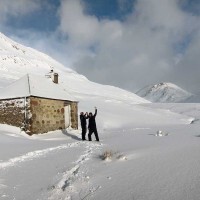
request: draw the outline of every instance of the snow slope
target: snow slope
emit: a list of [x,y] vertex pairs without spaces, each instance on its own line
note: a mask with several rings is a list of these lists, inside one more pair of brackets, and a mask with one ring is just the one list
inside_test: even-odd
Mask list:
[[91,82],[85,77],[66,67],[54,60],[50,57],[42,53],[28,47],[26,47],[15,42],[8,38],[0,32],[0,80],[0,88],[22,77],[26,74],[33,74],[37,75],[44,76],[52,69],[59,74],[59,83],[63,85],[66,89],[73,93],[75,96],[79,93],[85,95],[91,94],[91,90],[94,96],[99,96],[107,98],[112,98],[132,101],[132,103],[142,103],[149,102],[134,94],[121,89],[115,87],[102,85]]
[[193,95],[182,89],[176,85],[171,83],[159,83],[159,84],[148,86],[138,91],[136,94],[152,102],[173,103],[171,102],[181,102],[187,99]]
[[[163,120],[156,123],[151,123],[155,119],[153,115],[148,124],[136,122],[129,127],[123,125],[121,128],[105,130],[99,131],[100,139],[100,143],[95,142],[81,141],[80,132],[69,130],[61,132],[57,131],[42,135],[36,135],[29,137],[16,128],[4,125],[0,125],[0,199],[5,200],[15,199],[18,200],[53,200],[57,199],[64,200],[80,200],[84,199],[93,200],[128,200],[132,199],[137,200],[157,200],[155,199],[169,200],[174,199],[179,200],[183,200],[199,199],[200,195],[199,189],[200,183],[199,175],[200,171],[199,165],[200,163],[199,154],[200,148],[199,131],[200,123],[188,124],[186,122],[182,124],[177,123],[163,124]],[[158,109],[166,112],[172,110],[184,114],[183,118],[193,118],[200,119],[200,104],[189,104],[187,108],[183,103],[176,109],[178,104],[144,104],[140,106],[148,110],[148,108]],[[111,156],[104,160],[103,155],[109,151]],[[145,116],[138,116],[140,121],[147,120]],[[157,136],[158,129],[165,134]],[[114,115],[112,119],[113,123],[118,116]],[[171,116],[171,123],[175,117]],[[96,119],[99,121],[99,114]],[[127,115],[132,116],[129,112]]]

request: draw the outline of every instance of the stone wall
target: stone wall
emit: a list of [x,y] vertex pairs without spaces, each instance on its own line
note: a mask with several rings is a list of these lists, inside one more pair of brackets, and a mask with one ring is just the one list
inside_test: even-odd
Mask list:
[[78,103],[76,102],[71,102],[70,106],[71,104],[71,127],[74,129],[78,129]]
[[42,98],[30,97],[30,107],[32,116],[31,121],[30,131],[32,134],[37,133],[43,133],[60,129],[64,129],[65,128],[64,111],[64,101],[58,100],[44,99]]
[[[24,125],[25,120],[25,116],[24,99],[19,98],[21,99],[4,100],[0,101],[0,123],[2,124],[6,124],[18,127],[23,127]],[[27,107],[26,109],[28,109]]]
[[25,107],[25,99],[22,98],[18,99],[8,100],[4,100],[0,101],[0,123],[5,124],[11,125],[22,128],[29,134],[46,133],[44,132],[52,131],[60,129],[65,129],[65,112],[64,108],[66,105],[70,105],[71,115],[71,127],[78,130],[78,112],[77,103],[73,102],[57,100],[46,99],[35,97],[30,97],[26,99],[26,110]]

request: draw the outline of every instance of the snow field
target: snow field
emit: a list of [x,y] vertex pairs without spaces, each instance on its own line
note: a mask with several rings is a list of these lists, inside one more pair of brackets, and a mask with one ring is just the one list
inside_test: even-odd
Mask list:
[[199,155],[200,141],[196,136],[196,131],[197,133],[200,127],[187,125],[179,125],[177,126],[163,126],[161,130],[167,130],[171,133],[166,137],[153,137],[158,127],[153,127],[148,130],[140,130],[139,132],[129,131],[117,136],[118,143],[114,138],[114,134],[107,138],[105,148],[110,149],[115,152],[116,151],[126,156],[127,159],[122,162],[118,162],[118,160],[113,160],[109,162],[102,162],[98,165],[92,165],[91,168],[98,172],[93,178],[94,184],[100,184],[102,189],[98,191],[93,199],[134,199],[149,200],[162,199],[166,200],[175,199],[198,199],[200,194],[198,188],[200,184],[199,170],[198,166],[200,163]]
[[[87,170],[85,171],[82,165],[90,159],[94,151],[102,145],[98,143],[81,142],[79,138],[75,143],[73,139],[65,139],[66,135],[62,135],[63,139],[63,140],[57,141],[57,139],[53,142],[53,138],[51,138],[55,132],[49,136],[50,143],[58,142],[63,143],[64,140],[68,143],[57,146],[25,153],[24,155],[17,156],[6,161],[1,161],[0,164],[1,171],[0,172],[1,177],[5,177],[1,181],[0,194],[3,199],[10,199],[14,198],[19,199],[54,199],[61,198],[66,199],[66,196],[70,198],[70,192],[76,192],[76,189],[72,190],[74,184],[77,185],[83,184],[85,181],[88,185],[89,179],[87,175]],[[9,134],[6,133],[6,137],[12,139],[16,138],[14,131],[13,133]],[[26,139],[22,142],[31,144],[34,139]],[[42,142],[45,143],[48,141],[46,137]],[[11,180],[13,179],[12,175],[15,175],[16,181]],[[35,135],[34,141],[37,141],[37,137]],[[76,161],[74,161],[74,157],[78,157]],[[24,190],[27,190],[27,193],[23,193]],[[41,139],[38,135],[39,142]],[[57,135],[60,134],[58,130]],[[43,185],[42,189],[40,184]],[[4,135],[3,133],[0,135]],[[23,137],[22,135],[19,137]]]
[[[12,144],[13,148],[7,148],[1,145],[0,150],[5,154],[9,153],[4,159],[0,161],[0,194],[2,199],[31,199],[29,200],[59,199],[63,200],[68,199],[107,199],[111,200],[116,199],[129,199],[150,200],[161,199],[165,200],[178,199],[198,199],[200,182],[199,173],[199,166],[200,162],[199,155],[200,145],[199,134],[199,124],[189,124],[189,120],[194,112],[196,120],[200,115],[196,111],[197,105],[190,106],[189,110],[182,105],[176,105],[167,108],[173,110],[176,106],[177,112],[181,111],[182,115],[176,114],[167,111],[164,104],[153,105],[149,112],[155,106],[157,115],[153,115],[152,123],[147,115],[139,120],[149,120],[144,125],[134,123],[125,125],[121,121],[120,128],[118,125],[118,116],[112,118],[118,128],[103,128],[104,122],[108,117],[105,110],[98,113],[97,120],[97,125],[101,124],[99,129],[100,143],[96,142],[81,141],[80,131],[75,131],[69,130],[64,134],[60,131],[28,137],[15,128],[8,126],[1,126],[0,142],[8,145]],[[154,119],[162,113],[168,113],[167,122],[159,121],[154,124]],[[111,159],[107,160],[102,160],[101,155],[106,151],[112,151]],[[155,137],[160,130],[164,134],[169,133],[164,137]],[[131,113],[126,113],[130,119]],[[141,111],[144,106],[140,105]]]

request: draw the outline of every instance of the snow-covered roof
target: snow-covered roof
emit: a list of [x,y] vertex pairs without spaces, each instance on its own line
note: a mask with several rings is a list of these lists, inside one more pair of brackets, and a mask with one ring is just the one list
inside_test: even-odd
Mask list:
[[73,101],[77,101],[74,97],[67,92],[59,83],[57,84],[54,83],[51,78],[48,78],[44,76],[33,75],[31,74],[27,74],[18,80],[14,82],[10,85],[4,88],[0,89],[0,99],[10,99],[26,97],[32,96],[46,98],[51,99],[64,100]]

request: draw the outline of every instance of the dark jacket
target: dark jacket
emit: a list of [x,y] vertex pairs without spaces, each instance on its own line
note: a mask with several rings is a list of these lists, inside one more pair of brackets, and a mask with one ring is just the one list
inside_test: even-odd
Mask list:
[[97,114],[97,109],[95,109],[95,114],[91,116],[88,116],[89,120],[89,124],[88,127],[90,130],[96,130],[96,123],[95,118]]
[[81,128],[82,127],[86,127],[87,123],[86,121],[87,117],[86,114],[84,115],[80,115]]

